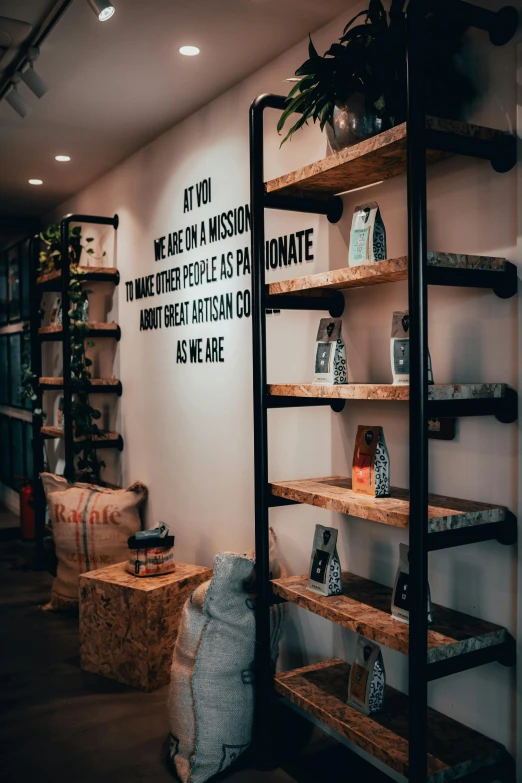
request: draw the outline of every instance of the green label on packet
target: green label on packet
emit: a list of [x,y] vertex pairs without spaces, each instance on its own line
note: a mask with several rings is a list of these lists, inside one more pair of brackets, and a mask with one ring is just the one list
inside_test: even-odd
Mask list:
[[367,260],[367,250],[369,238],[369,227],[358,229],[352,229],[350,243],[350,257],[354,263]]

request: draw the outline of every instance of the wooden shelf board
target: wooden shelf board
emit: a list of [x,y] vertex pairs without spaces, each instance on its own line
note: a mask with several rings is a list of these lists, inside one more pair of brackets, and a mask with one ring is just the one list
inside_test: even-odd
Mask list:
[[[77,269],[82,273],[82,277],[88,281],[91,275],[102,276],[106,277],[108,281],[117,276],[119,270],[115,267],[89,267],[80,265]],[[39,276],[36,281],[37,285],[41,286],[45,286],[61,280],[62,274],[62,270],[55,270]]]
[[[275,675],[275,688],[278,693],[369,754],[401,774],[408,777],[408,697],[387,685],[383,710],[371,716],[365,715],[346,704],[350,668],[349,664],[339,659],[333,659]],[[428,783],[448,783],[464,775],[497,762],[507,755],[503,746],[446,716],[428,707]]]
[[[88,322],[88,328],[92,331],[104,331],[109,333],[116,332],[119,330],[118,324],[114,322],[109,323],[103,322]],[[59,325],[52,325],[41,327],[38,329],[40,335],[61,334],[63,331],[63,327],[60,323]]]
[[[120,385],[120,380],[113,378],[90,378],[89,385],[94,388],[104,388],[116,386]],[[55,387],[59,389],[63,388],[63,377],[41,377],[39,380],[40,385],[51,386]]]
[[[353,491],[351,478],[336,476],[331,477],[270,483],[271,492],[275,496],[302,503],[397,527],[405,528],[409,527],[409,490],[392,487],[390,498],[373,498]],[[428,494],[428,533],[435,533],[478,525],[502,522],[506,519],[507,509],[502,506]]]
[[[393,589],[343,571],[343,593],[338,596],[321,596],[306,588],[308,577],[304,575],[272,580],[273,591],[279,596],[339,625],[407,655],[409,630],[408,624],[392,618],[390,608]],[[506,629],[493,624],[438,605],[433,605],[434,624],[430,626],[428,637],[428,662],[432,663],[465,654],[472,651],[505,643],[507,636]]]
[[[305,384],[268,384],[268,394],[272,396],[328,398],[337,399],[406,401],[409,399],[409,385],[379,384],[364,384],[352,383],[337,385],[303,383]],[[428,400],[454,400],[503,398],[506,394],[507,385],[498,383],[469,383],[465,384],[436,384],[428,386]]]
[[[40,431],[42,435],[51,438],[64,439],[64,429],[54,426],[43,426]],[[92,438],[93,442],[110,442],[112,441],[117,442],[121,437],[118,433],[105,431],[101,434]],[[88,438],[75,438],[75,442],[80,442]]]
[[[407,139],[406,122],[393,128],[314,163],[265,183],[266,192],[279,195],[301,197],[329,197],[356,188],[373,184],[405,173],[407,161],[406,144]],[[504,134],[500,131],[456,121],[444,120],[427,116],[426,123],[429,129],[455,133],[462,136],[475,137],[485,140],[492,140]],[[450,155],[434,150],[427,150],[427,163],[432,164]]]
[[[345,268],[291,279],[268,284],[268,295],[295,293],[317,289],[329,289],[340,290],[360,287],[390,282],[396,282],[407,279],[408,273],[408,260],[406,255],[368,264]],[[502,258],[430,251],[428,255],[428,265],[433,267],[502,272],[506,270],[506,259]]]

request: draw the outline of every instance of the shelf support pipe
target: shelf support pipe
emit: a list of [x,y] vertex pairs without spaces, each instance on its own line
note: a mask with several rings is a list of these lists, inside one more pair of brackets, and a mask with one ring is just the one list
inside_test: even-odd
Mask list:
[[252,261],[252,336],[255,508],[255,538],[257,583],[255,667],[255,705],[253,735],[255,764],[260,770],[273,768],[272,716],[271,712],[275,700],[273,686],[270,635],[270,613],[271,599],[269,545],[268,440],[267,436],[266,369],[265,261],[264,257],[265,235],[265,218],[263,119],[265,108],[284,110],[286,99],[282,96],[263,94],[254,100],[250,107],[249,124],[250,148],[251,249]]
[[427,612],[428,562],[426,522],[428,515],[428,458],[427,435],[428,367],[427,358],[428,335],[427,330],[427,225],[426,202],[426,127],[424,97],[423,37],[426,7],[423,0],[411,0],[406,16],[407,66],[407,191],[408,233],[408,290],[410,329],[409,479],[410,489],[409,564],[409,730],[409,779],[419,783],[427,779],[427,684],[428,680],[427,659],[428,633]]
[[42,419],[41,415],[43,400],[42,389],[39,382],[41,375],[42,366],[41,347],[38,330],[40,325],[40,299],[36,283],[38,264],[38,254],[40,237],[37,233],[30,241],[29,245],[30,281],[30,300],[31,304],[30,321],[31,369],[33,377],[33,386],[36,398],[32,400],[32,446],[33,468],[33,486],[35,517],[35,564],[36,570],[44,570],[44,551],[43,547],[45,516],[45,499],[43,485],[40,476],[44,469],[43,448],[43,439],[41,435]]
[[509,42],[517,30],[518,24],[518,12],[513,6],[505,6],[496,11],[492,11],[461,0],[428,0],[426,10],[436,13],[454,21],[459,21],[463,23],[488,32],[491,43],[497,46],[502,46]]
[[111,225],[114,229],[118,229],[119,219],[117,214],[112,217],[86,215],[81,214],[67,214],[60,223],[62,271],[62,322],[63,340],[62,344],[63,358],[63,391],[64,403],[63,408],[65,464],[64,475],[68,481],[73,481],[75,477],[74,454],[74,436],[72,414],[71,365],[71,319],[69,315],[70,305],[69,291],[70,279],[69,242],[69,228],[72,223],[83,223],[103,225]]

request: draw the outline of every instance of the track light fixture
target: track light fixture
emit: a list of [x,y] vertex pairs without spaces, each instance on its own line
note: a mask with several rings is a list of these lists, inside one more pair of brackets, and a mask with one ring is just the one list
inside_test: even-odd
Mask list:
[[5,99],[14,110],[24,119],[31,111],[30,107],[18,92],[15,81],[13,81],[11,89],[5,94]]
[[106,2],[106,0],[87,0],[90,6],[100,21],[105,21],[109,19],[114,15],[115,11],[115,7],[110,2]]
[[28,62],[26,67],[23,70],[19,72],[21,78],[37,98],[41,98],[48,91],[48,87],[38,74],[34,71],[34,63],[39,55],[39,48],[30,48],[27,57]]

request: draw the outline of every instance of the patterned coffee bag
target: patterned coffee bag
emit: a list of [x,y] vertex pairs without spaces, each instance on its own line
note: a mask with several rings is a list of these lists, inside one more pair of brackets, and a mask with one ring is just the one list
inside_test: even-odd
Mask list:
[[380,212],[378,204],[374,201],[364,205],[356,207],[353,216],[350,238],[349,257],[349,266],[368,264],[377,261],[385,260],[387,256],[385,227]]
[[[393,618],[409,623],[410,590],[409,587],[409,548],[407,544],[400,543],[400,557],[392,595],[392,603],[391,610]],[[433,619],[432,614],[431,595],[429,583],[427,587],[428,592],[427,607],[428,623],[432,625]]]
[[359,425],[356,436],[352,469],[352,487],[353,491],[374,497],[388,497],[390,493],[390,461],[382,427]]
[[[409,385],[410,365],[409,332],[410,324],[408,311],[397,311],[393,313],[392,321],[391,340],[390,348],[393,383],[395,385]],[[431,361],[431,357],[428,348],[428,384],[433,384],[433,375]]]
[[345,344],[342,338],[342,319],[323,318],[320,322],[317,337],[315,356],[315,371],[313,384],[329,384],[338,385],[347,383],[347,368]]
[[356,651],[354,660],[351,667],[350,673],[347,704],[366,714],[371,714],[379,711],[382,707],[384,699],[386,679],[382,655],[379,645],[359,635],[356,642]]
[[338,529],[316,525],[310,564],[309,577],[307,589],[326,596],[339,595],[342,591],[342,585],[341,568],[336,546]]

